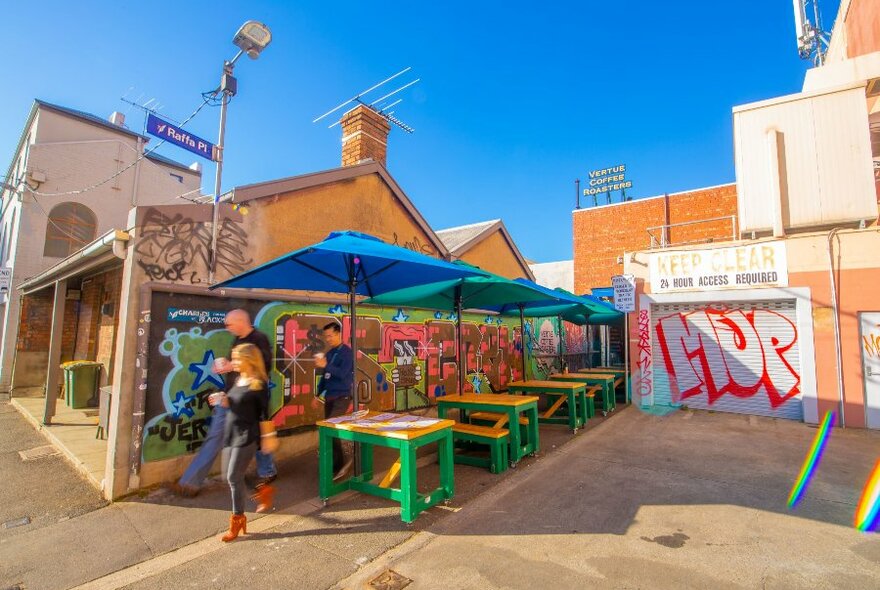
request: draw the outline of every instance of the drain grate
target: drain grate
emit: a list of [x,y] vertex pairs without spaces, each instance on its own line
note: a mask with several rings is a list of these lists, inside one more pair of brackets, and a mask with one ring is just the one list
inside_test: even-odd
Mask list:
[[54,445],[45,445],[23,451],[19,451],[19,455],[23,461],[30,461],[57,455],[61,453]]
[[392,570],[387,570],[369,582],[368,586],[373,589],[378,590],[399,590],[409,585],[413,581]]

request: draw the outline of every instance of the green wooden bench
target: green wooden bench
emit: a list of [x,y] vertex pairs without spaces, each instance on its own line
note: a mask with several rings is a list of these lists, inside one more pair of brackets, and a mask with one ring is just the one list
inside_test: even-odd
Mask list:
[[453,458],[454,463],[470,465],[480,467],[487,467],[493,473],[501,473],[507,469],[508,463],[509,430],[502,428],[496,428],[471,424],[455,424],[452,429],[453,442],[462,441],[489,446],[489,458],[454,453]]

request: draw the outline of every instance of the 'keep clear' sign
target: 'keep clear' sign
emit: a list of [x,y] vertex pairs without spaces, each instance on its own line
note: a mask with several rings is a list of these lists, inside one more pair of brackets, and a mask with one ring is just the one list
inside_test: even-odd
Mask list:
[[786,249],[784,242],[776,241],[722,248],[655,253],[649,256],[651,291],[655,293],[678,291],[696,291],[767,287],[779,287],[788,285]]

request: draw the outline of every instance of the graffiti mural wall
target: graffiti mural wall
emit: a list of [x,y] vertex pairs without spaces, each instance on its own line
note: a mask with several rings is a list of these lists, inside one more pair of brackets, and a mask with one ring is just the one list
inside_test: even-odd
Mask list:
[[724,304],[708,304],[699,308],[672,312],[658,311],[649,319],[647,309],[640,310],[638,323],[639,341],[636,361],[640,372],[636,389],[643,399],[655,394],[654,403],[662,403],[800,419],[802,415],[800,366],[797,329],[792,312],[761,306],[728,306]]
[[[240,306],[249,311],[256,327],[269,336],[275,351],[271,372],[271,412],[278,429],[290,429],[311,424],[323,417],[323,406],[315,399],[318,376],[312,355],[325,350],[321,328],[330,321],[340,322],[347,342],[351,330],[347,305],[305,304],[215,298],[196,295],[155,292],[152,298],[143,454],[143,461],[155,461],[195,451],[202,444],[211,422],[207,394],[223,386],[222,379],[211,370],[214,358],[228,355],[232,338],[224,329],[223,320],[226,310]],[[453,314],[405,308],[375,308],[364,306],[358,308],[357,334],[360,352],[357,360],[358,388],[361,401],[374,410],[400,410],[427,406],[443,395],[457,393],[457,368],[455,348],[455,318]],[[465,314],[462,334],[467,391],[488,392],[505,390],[508,381],[521,379],[521,344],[519,319]],[[533,343],[547,347],[559,334],[555,328]],[[546,369],[540,360],[530,366],[531,373]]]
[[529,379],[545,380],[553,373],[561,371],[563,357],[571,372],[586,366],[589,330],[587,326],[579,326],[562,321],[555,317],[526,319],[527,373]]

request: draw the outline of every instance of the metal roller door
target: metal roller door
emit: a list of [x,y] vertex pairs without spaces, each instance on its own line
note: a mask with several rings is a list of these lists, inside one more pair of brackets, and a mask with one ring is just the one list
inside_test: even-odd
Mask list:
[[800,390],[800,356],[794,300],[724,302],[677,304],[651,304],[652,355],[654,364],[654,405],[682,405],[693,408],[803,420],[802,394]]

